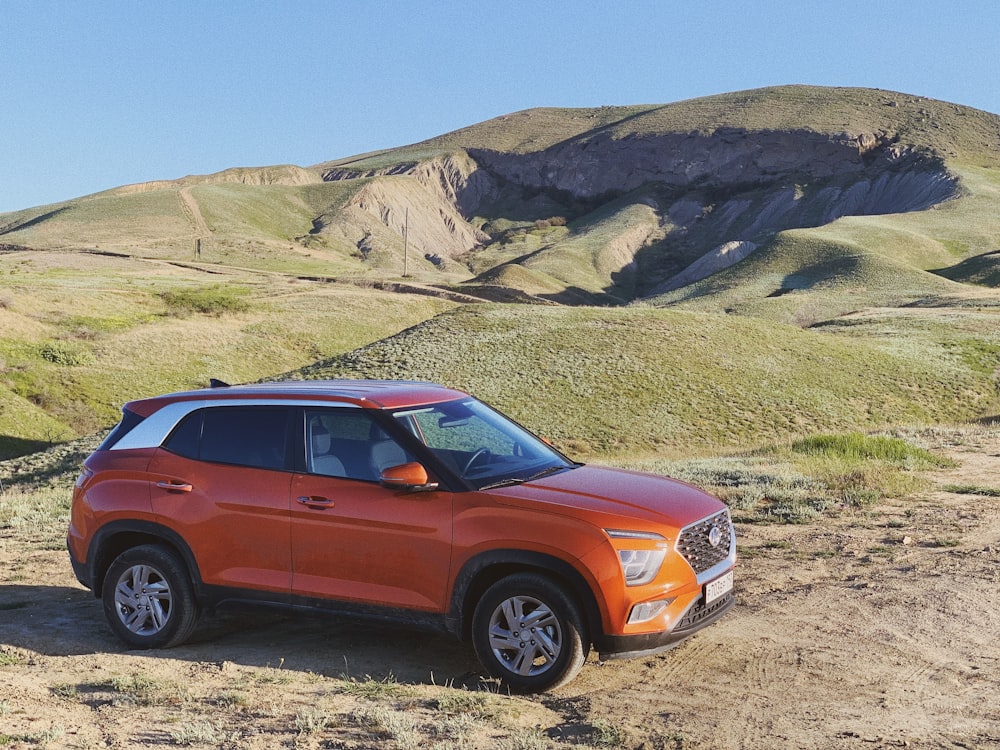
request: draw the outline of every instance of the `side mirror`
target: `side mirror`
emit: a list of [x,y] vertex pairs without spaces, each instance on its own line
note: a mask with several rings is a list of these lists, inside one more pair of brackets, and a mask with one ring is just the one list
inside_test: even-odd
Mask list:
[[381,473],[380,478],[382,485],[386,487],[414,491],[430,491],[438,489],[438,484],[430,482],[426,469],[418,461],[385,468]]

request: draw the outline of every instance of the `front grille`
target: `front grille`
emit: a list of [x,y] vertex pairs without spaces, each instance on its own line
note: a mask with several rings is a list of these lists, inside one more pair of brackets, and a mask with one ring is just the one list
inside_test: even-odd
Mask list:
[[[700,574],[729,558],[732,535],[732,523],[727,509],[682,529],[677,544],[677,549],[692,567],[696,574]],[[718,546],[712,546],[713,528],[718,530]]]

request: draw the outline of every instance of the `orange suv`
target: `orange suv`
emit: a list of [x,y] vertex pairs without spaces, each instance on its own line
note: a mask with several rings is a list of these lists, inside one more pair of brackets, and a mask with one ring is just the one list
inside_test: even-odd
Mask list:
[[255,603],[386,619],[442,629],[471,642],[486,671],[516,691],[542,691],[567,682],[580,670],[592,645],[603,658],[643,655],[663,650],[718,619],[733,605],[734,529],[726,507],[706,492],[668,478],[574,463],[532,434],[466,393],[427,383],[387,381],[311,381],[216,387],[126,403],[121,422],[86,462],[74,489],[68,547],[77,578],[101,599],[112,630],[132,648],[174,647],[190,636],[201,612],[226,604]]

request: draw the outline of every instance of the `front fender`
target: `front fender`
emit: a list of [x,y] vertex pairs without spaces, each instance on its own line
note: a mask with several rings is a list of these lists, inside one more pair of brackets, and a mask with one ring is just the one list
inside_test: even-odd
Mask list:
[[455,579],[446,620],[448,630],[462,640],[469,640],[472,617],[476,604],[487,588],[500,579],[517,572],[526,571],[537,571],[568,585],[570,595],[580,604],[585,616],[589,632],[594,635],[602,632],[601,623],[604,604],[594,592],[600,590],[593,581],[589,580],[589,572],[579,570],[572,564],[550,554],[529,550],[511,548],[490,550],[472,556],[462,567]]

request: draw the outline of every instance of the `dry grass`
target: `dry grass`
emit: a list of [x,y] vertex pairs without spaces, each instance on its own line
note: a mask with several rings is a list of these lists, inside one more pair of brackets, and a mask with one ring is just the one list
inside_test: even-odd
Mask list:
[[[992,376],[934,340],[922,346],[892,348],[881,340],[810,331],[748,319],[674,312],[646,308],[616,309],[483,306],[459,308],[396,336],[306,368],[295,375],[306,378],[347,377],[414,378],[441,382],[471,391],[578,456],[679,453],[752,446],[822,432],[877,429],[902,423],[928,424],[973,418],[998,407]],[[927,358],[928,347],[939,356]]]
[[332,352],[347,351],[422,321],[454,305],[432,297],[399,295],[347,286],[298,281],[293,278],[232,272],[223,276],[143,261],[73,253],[30,252],[0,256],[0,272],[13,280],[2,316],[11,323],[0,335],[0,457],[14,455],[101,429],[116,422],[121,404],[129,399],[206,384],[211,376],[231,382],[252,381],[307,364]]

